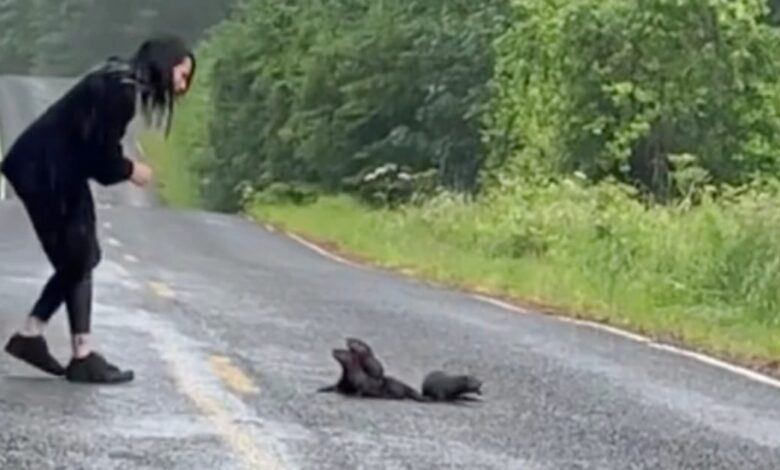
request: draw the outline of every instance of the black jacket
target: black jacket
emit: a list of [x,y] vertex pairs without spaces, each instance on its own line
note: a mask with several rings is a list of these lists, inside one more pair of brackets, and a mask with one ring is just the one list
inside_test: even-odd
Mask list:
[[111,185],[127,180],[133,172],[133,162],[123,155],[121,142],[127,127],[135,112],[137,87],[141,86],[129,64],[117,58],[111,58],[105,63],[88,73],[32,123],[14,142],[2,162],[1,169],[20,197],[28,195],[69,199],[69,195],[82,192],[88,185],[88,180],[93,179],[104,185]]

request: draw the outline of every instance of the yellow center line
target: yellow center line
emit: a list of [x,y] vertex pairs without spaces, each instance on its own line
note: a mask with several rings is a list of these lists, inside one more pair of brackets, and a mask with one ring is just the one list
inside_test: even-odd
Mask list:
[[222,408],[217,400],[205,394],[192,391],[188,394],[200,411],[209,417],[216,427],[220,436],[233,448],[239,452],[246,467],[250,469],[275,469],[282,470],[284,466],[269,453],[257,446],[251,437],[238,425],[234,423],[232,417]]
[[284,467],[280,461],[275,458],[273,452],[258,445],[252,437],[252,433],[247,431],[244,427],[234,421],[235,416],[226,409],[219,399],[195,382],[192,381],[195,379],[178,367],[173,372],[180,388],[192,401],[202,414],[208,417],[214,425],[219,436],[232,448],[237,451],[245,467],[249,469],[266,470],[283,470]]
[[[231,396],[225,397],[221,387],[213,388],[197,379],[198,373],[193,371],[201,370],[202,365],[183,354],[174,341],[171,341],[161,350],[180,390],[187,395],[201,413],[208,417],[214,425],[219,436],[233,449],[238,453],[242,462],[247,469],[274,470],[283,470],[284,466],[271,449],[264,449],[256,440],[255,434],[247,425],[237,424],[235,420],[237,411],[231,412]],[[231,362],[227,356],[211,355],[208,359],[209,370],[204,370],[205,374],[213,374],[235,393],[246,395],[258,393],[258,389],[247,375]],[[168,299],[175,297],[173,291],[163,282],[149,281],[148,285],[157,296]],[[240,409],[242,405],[234,405]]]
[[213,355],[209,359],[209,364],[213,372],[230,388],[236,392],[247,395],[258,393],[258,389],[247,375],[230,361],[229,357]]
[[165,283],[153,281],[149,281],[149,286],[156,295],[162,298],[169,299],[174,298],[174,293]]
[[[256,424],[249,422],[241,422],[241,418],[253,413],[245,407],[237,393],[256,393],[257,389],[250,378],[245,374],[226,357],[219,355],[211,355],[205,361],[188,352],[187,340],[175,332],[162,328],[152,330],[152,335],[157,338],[155,344],[176,383],[176,388],[190,399],[200,413],[210,420],[217,435],[231,449],[244,468],[251,470],[284,470],[285,466],[282,457],[270,446],[264,445],[263,441],[265,436],[255,428]],[[221,385],[226,385],[232,390],[228,390]]]

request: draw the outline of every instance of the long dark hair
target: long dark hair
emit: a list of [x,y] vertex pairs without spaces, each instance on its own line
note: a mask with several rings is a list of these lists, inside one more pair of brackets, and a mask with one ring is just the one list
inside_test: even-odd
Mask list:
[[169,132],[174,108],[175,94],[172,76],[172,68],[186,57],[190,57],[192,64],[192,70],[188,80],[188,87],[194,78],[196,65],[194,53],[190,50],[182,39],[177,36],[165,34],[153,37],[143,42],[136,51],[131,60],[131,64],[135,71],[136,76],[143,85],[140,91],[140,102],[143,114],[148,124],[160,125],[160,120],[164,118],[166,136]]

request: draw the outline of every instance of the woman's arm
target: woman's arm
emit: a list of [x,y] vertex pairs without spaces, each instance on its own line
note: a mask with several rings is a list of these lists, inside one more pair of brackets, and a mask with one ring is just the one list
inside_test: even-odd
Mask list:
[[124,155],[123,147],[121,142],[135,110],[135,85],[127,73],[122,70],[117,71],[99,71],[90,77],[90,95],[94,102],[93,107],[97,112],[88,138],[93,144],[87,147],[91,149],[88,161],[88,174],[102,185],[113,185],[127,180],[132,177],[135,165],[133,161]]

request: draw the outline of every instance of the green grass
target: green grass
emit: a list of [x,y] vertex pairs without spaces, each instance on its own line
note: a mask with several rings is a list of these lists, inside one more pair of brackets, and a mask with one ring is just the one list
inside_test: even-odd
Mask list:
[[[183,208],[194,208],[199,206],[196,180],[189,167],[186,157],[179,149],[184,147],[170,142],[166,142],[161,134],[157,132],[148,132],[142,134],[139,139],[143,145],[147,161],[153,169],[155,189],[166,204],[172,207]],[[176,135],[170,137],[175,139]]]
[[780,244],[773,237],[780,225],[761,212],[772,205],[744,199],[727,208],[708,203],[692,212],[677,208],[648,210],[630,202],[612,187],[598,190],[564,186],[503,196],[471,205],[446,198],[421,207],[397,211],[371,210],[347,197],[324,197],[309,205],[256,204],[248,210],[256,219],[273,223],[379,265],[452,285],[504,296],[559,313],[598,320],[731,358],[767,362],[780,358],[780,333],[777,286],[780,279]]

